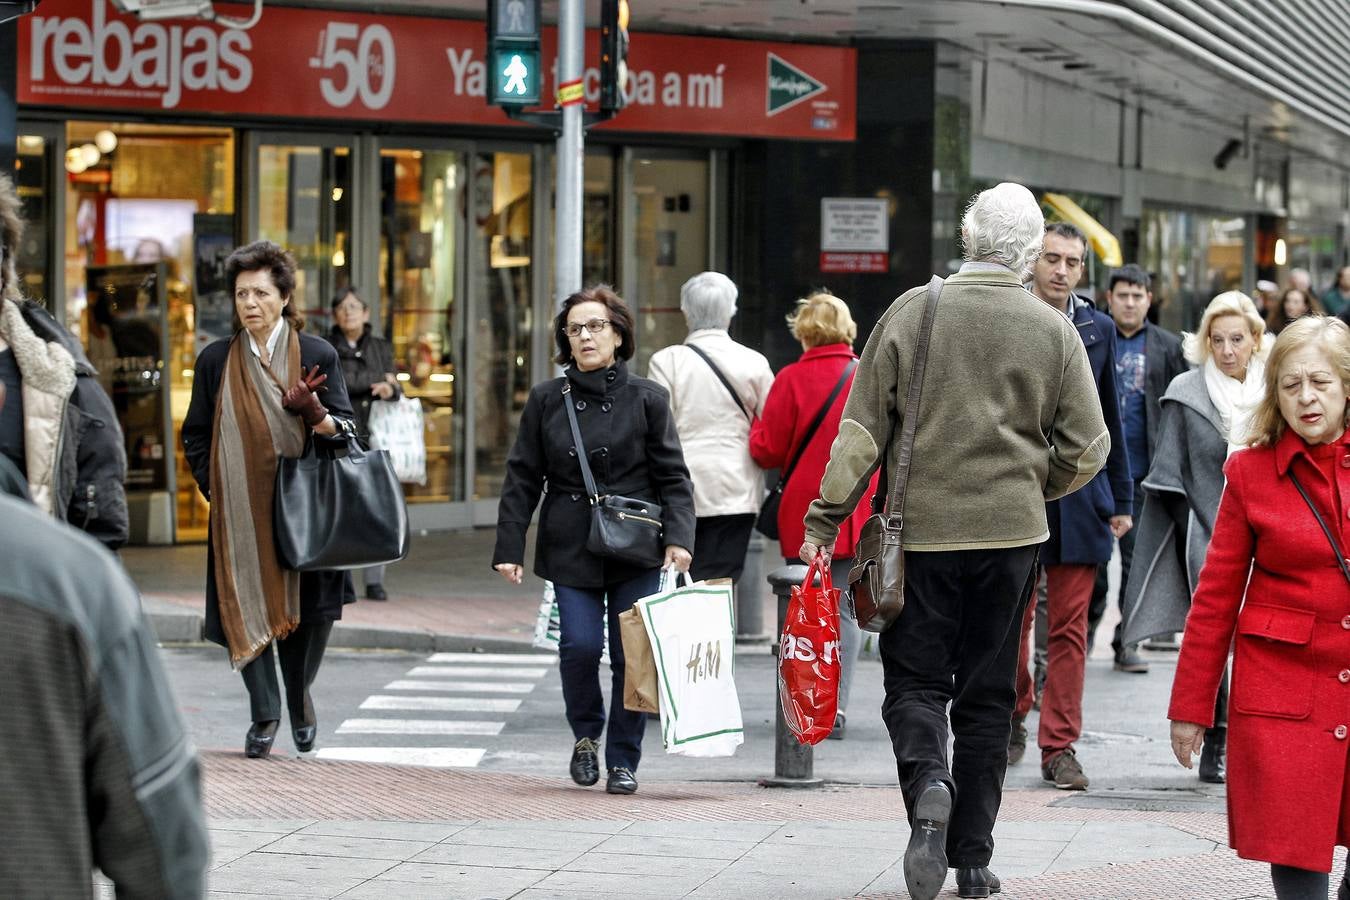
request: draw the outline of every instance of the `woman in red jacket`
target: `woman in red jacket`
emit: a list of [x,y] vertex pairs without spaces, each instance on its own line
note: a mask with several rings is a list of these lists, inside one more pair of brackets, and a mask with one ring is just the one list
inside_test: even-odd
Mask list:
[[[800,564],[796,554],[804,539],[803,519],[811,502],[816,498],[852,381],[857,355],[850,349],[858,330],[845,302],[823,290],[798,301],[795,311],[786,318],[792,335],[803,345],[803,356],[779,372],[767,397],[762,416],[753,423],[750,436],[750,454],[760,467],[783,469],[800,454],[800,458],[783,489],[778,518],[781,552],[787,564]],[[848,613],[847,602],[841,602],[841,680],[838,697],[838,711],[831,738],[843,738],[848,697],[855,664],[862,644],[861,631]],[[832,557],[831,572],[835,586],[846,589],[856,538],[868,515],[876,485],[875,477],[853,516],[842,524]],[[802,446],[810,425],[842,380],[828,411],[808,443]]]
[[[1174,754],[1188,769],[1213,718],[1216,693],[1231,644],[1235,648],[1229,704],[1228,795],[1230,843],[1241,857],[1269,861],[1277,898],[1326,898],[1335,845],[1350,845],[1350,569],[1344,563],[1350,543],[1350,445],[1346,435],[1347,393],[1350,388],[1350,328],[1333,318],[1311,317],[1292,322],[1279,337],[1266,367],[1266,390],[1252,421],[1252,448],[1236,452],[1225,465],[1227,481],[1210,546],[1188,617],[1169,708]],[[1350,898],[1349,872],[1337,893],[1340,900]]]

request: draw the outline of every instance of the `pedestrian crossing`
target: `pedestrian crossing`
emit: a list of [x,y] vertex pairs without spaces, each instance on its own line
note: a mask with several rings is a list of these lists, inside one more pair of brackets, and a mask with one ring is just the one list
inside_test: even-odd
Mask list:
[[[359,704],[361,716],[344,720],[335,731],[341,746],[321,746],[315,755],[322,759],[446,768],[477,767],[488,751],[488,747],[413,745],[430,741],[484,743],[483,738],[498,738],[539,682],[557,666],[556,654],[463,653],[435,652]],[[391,736],[407,736],[409,746],[379,746]]]

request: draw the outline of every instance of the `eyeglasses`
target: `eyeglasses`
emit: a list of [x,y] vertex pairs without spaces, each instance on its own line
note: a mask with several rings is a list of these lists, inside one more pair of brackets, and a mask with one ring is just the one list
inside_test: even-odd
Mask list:
[[582,332],[583,328],[592,335],[598,334],[611,324],[610,320],[602,319],[591,319],[583,324],[573,323],[566,324],[563,330],[566,335],[570,337],[578,337]]

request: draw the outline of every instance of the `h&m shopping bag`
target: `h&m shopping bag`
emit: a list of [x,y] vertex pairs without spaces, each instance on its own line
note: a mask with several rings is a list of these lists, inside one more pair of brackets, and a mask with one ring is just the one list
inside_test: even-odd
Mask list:
[[623,705],[628,711],[654,713],[659,712],[659,691],[657,669],[652,647],[639,609],[636,605],[618,616],[625,665]]
[[792,588],[779,649],[778,683],[780,703],[786,724],[802,744],[817,744],[828,736],[834,725],[837,709],[839,683],[841,678],[839,616],[840,591],[832,586],[830,567],[818,556],[809,567],[803,584]]
[[637,601],[656,662],[663,744],[668,753],[697,757],[730,757],[744,740],[743,719],[734,680],[734,605],[730,583],[690,582],[687,574],[683,574],[684,586],[677,586],[673,570],[666,570],[660,592]]
[[394,400],[375,400],[371,404],[368,422],[369,442],[372,449],[388,450],[399,482],[426,485],[426,456],[423,412],[420,399],[404,396]]

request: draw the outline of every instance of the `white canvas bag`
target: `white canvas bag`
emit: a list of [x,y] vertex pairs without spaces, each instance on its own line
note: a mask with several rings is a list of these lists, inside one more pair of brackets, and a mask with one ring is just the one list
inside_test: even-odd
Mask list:
[[426,456],[423,411],[420,400],[405,395],[396,400],[377,400],[372,402],[368,422],[370,449],[382,449],[389,452],[396,475],[401,483],[426,484]]

